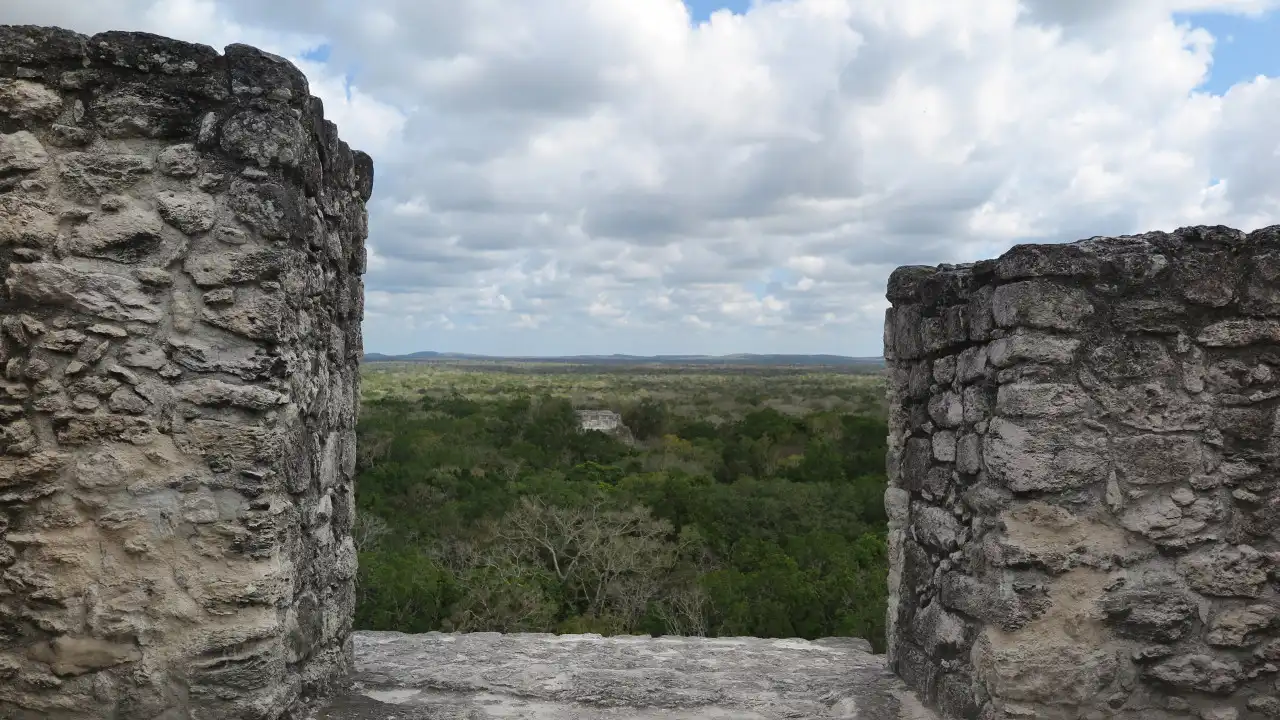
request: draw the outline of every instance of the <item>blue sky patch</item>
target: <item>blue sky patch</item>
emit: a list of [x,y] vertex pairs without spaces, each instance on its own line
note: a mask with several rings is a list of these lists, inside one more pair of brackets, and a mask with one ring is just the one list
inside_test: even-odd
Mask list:
[[302,54],[302,59],[309,61],[324,63],[328,62],[331,54],[331,46],[327,43],[308,50]]
[[720,9],[727,9],[736,14],[743,14],[751,7],[751,0],[684,0],[690,11],[692,22],[696,24],[706,22],[712,13]]
[[763,277],[743,284],[745,288],[754,294],[757,299],[762,299],[766,296],[780,292],[785,285],[792,284],[799,281],[800,275],[786,268],[775,267],[766,272]]
[[1175,14],[1175,20],[1206,29],[1215,37],[1212,66],[1209,77],[1201,89],[1214,94],[1223,94],[1234,84],[1250,81],[1259,74],[1274,77],[1280,76],[1280,11],[1272,11],[1256,17],[1215,13]]

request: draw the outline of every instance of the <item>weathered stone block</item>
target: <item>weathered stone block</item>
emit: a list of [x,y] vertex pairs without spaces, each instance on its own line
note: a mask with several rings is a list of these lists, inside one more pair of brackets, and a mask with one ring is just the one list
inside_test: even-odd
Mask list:
[[993,366],[1003,368],[1020,362],[1059,364],[1071,362],[1080,343],[1079,339],[1038,332],[1023,332],[995,340],[988,347],[987,354]]
[[999,386],[995,410],[997,414],[1007,417],[1055,417],[1085,413],[1092,409],[1094,404],[1085,392],[1078,385],[1043,383],[1018,383]]
[[184,233],[191,235],[202,233],[212,229],[216,219],[216,207],[212,196],[202,192],[186,193],[179,193],[171,191],[162,191],[155,196],[156,205],[160,216],[166,222]]
[[983,456],[989,477],[1016,492],[1064,490],[1104,482],[1110,469],[1104,434],[1086,427],[1072,428],[1058,428],[1044,425],[1018,424],[1003,418],[995,418],[991,422],[983,444]]
[[1187,636],[1197,619],[1198,609],[1194,596],[1182,589],[1171,578],[1156,578],[1132,587],[1121,587],[1110,593],[1099,603],[1108,623],[1123,637],[1153,642],[1166,643],[1175,642]]
[[9,134],[0,134],[0,173],[22,172],[38,170],[48,163],[49,157],[43,146],[33,134],[24,130]]
[[162,224],[159,217],[152,211],[131,204],[112,212],[95,214],[84,224],[77,227],[77,238],[71,249],[75,254],[127,264],[135,264],[141,262],[160,249],[162,242]]
[[991,696],[1007,700],[1048,705],[1084,705],[1113,681],[1120,668],[1116,652],[1063,638],[1055,641],[1012,641],[982,637],[975,648],[975,671]]
[[81,271],[65,265],[53,263],[29,263],[11,266],[5,282],[11,297],[37,305],[66,307],[97,318],[122,322],[159,323],[162,317],[161,310],[153,297],[144,292],[137,281],[120,275],[94,271]]
[[997,325],[1001,327],[1027,327],[1039,329],[1070,331],[1082,329],[1085,320],[1093,314],[1093,308],[1085,293],[1077,288],[1071,288],[1044,281],[1032,280],[997,286],[992,299],[992,310]]
[[1113,442],[1113,456],[1119,479],[1135,485],[1151,485],[1181,483],[1204,471],[1203,448],[1201,441],[1195,438],[1182,435],[1169,435],[1148,434],[1132,437],[1116,438]]
[[912,524],[916,532],[916,538],[923,545],[945,552],[949,552],[957,548],[961,541],[963,530],[960,524],[950,512],[938,507],[921,503],[914,503],[911,510]]
[[152,172],[154,163],[151,158],[126,152],[105,152],[99,153],[71,152],[59,156],[56,161],[63,180],[63,190],[79,200],[91,202],[105,194],[126,191]]
[[1206,639],[1207,644],[1219,647],[1243,647],[1255,644],[1262,639],[1262,633],[1272,628],[1280,612],[1271,605],[1256,604],[1243,607],[1230,609],[1224,611],[1212,619]]
[[1261,594],[1268,577],[1269,562],[1266,556],[1249,546],[1243,545],[1237,546],[1218,545],[1178,559],[1178,569],[1190,587],[1203,595],[1214,597],[1237,597],[1256,598]]
[[1216,695],[1231,693],[1244,678],[1244,672],[1239,662],[1229,657],[1217,657],[1205,654],[1191,654],[1178,656],[1152,666],[1145,672],[1148,676],[1182,691],[1200,692]]
[[1240,347],[1262,343],[1280,343],[1280,321],[1248,318],[1221,321],[1204,328],[1197,339],[1201,343],[1210,347]]

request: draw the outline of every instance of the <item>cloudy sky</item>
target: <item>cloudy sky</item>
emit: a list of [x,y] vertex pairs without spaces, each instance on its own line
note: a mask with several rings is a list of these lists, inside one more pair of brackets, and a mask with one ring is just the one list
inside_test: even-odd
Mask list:
[[1280,221],[1280,0],[582,0],[0,0],[0,22],[55,24],[88,33],[109,29],[140,29],[216,46],[243,41],[292,58],[304,69],[344,138],[376,159],[377,178],[370,216],[366,351],[403,352],[426,349],[497,354],[787,352],[880,355],[885,279],[895,265],[980,260],[1021,241],[1053,242],[1205,223],[1252,229]]

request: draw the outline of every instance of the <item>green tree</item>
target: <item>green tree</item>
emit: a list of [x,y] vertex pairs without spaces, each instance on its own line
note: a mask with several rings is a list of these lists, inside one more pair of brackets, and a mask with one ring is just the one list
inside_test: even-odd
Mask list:
[[622,414],[623,423],[629,428],[637,439],[647,440],[659,437],[667,433],[669,424],[669,414],[666,406],[663,402],[650,398],[646,398],[638,403],[626,409]]

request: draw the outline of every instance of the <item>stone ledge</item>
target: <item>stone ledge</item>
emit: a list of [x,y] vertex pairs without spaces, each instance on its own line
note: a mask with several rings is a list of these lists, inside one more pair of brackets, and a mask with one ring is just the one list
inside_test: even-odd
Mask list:
[[308,720],[419,720],[451,718],[486,718],[584,720],[591,718],[650,720],[841,718],[848,720],[935,720],[885,668],[884,656],[872,654],[866,640],[837,638],[809,641],[796,639],[649,637],[609,637],[577,635],[475,633],[471,634],[360,632],[354,634],[356,665],[353,689]]

